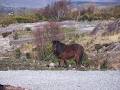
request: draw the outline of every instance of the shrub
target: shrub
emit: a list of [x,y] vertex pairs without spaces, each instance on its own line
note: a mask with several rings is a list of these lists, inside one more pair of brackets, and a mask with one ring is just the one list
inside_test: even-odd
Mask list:
[[16,22],[16,20],[11,17],[4,17],[6,18],[2,18],[0,21],[0,24],[4,27],[10,25],[8,24],[12,24]]
[[82,21],[87,20],[88,20],[89,17],[88,14],[83,14],[85,15],[80,16],[79,20],[84,20]]
[[14,19],[19,23],[30,23],[38,21],[38,18],[34,16],[30,15],[26,16],[15,16]]
[[82,63],[87,69],[90,65],[90,60],[88,59],[88,55],[85,53],[82,59],[83,61]]
[[26,53],[26,57],[27,59],[31,59],[31,57],[30,53]]
[[26,27],[25,30],[28,31],[32,31],[30,27]]
[[35,14],[39,21],[40,20],[47,20],[47,18],[45,16],[38,13]]
[[105,59],[104,63],[100,66],[100,69],[107,69],[107,65],[108,63]]
[[68,65],[72,65],[72,66],[76,65],[75,60],[73,59],[69,60],[68,61]]
[[19,48],[15,50],[16,57],[17,59],[20,58],[21,54],[21,52]]

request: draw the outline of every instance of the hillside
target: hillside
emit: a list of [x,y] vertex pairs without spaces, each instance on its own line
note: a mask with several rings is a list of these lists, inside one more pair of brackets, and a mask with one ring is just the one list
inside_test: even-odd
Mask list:
[[[118,71],[78,71],[70,70],[68,71],[1,71],[0,74],[0,79],[1,77],[0,83],[3,84],[7,84],[15,86],[19,86],[26,89],[25,90],[26,90],[88,90],[89,87],[89,90],[115,90],[119,90],[120,86],[120,72]],[[19,90],[24,90],[22,89],[16,89]],[[14,90],[16,90],[15,88]]]

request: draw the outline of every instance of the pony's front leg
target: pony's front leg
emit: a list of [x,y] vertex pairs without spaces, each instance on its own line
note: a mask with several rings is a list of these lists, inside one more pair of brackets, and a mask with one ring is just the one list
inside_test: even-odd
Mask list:
[[66,67],[68,67],[67,62],[65,59],[61,59],[59,62],[59,66],[62,67],[68,68]]
[[60,59],[58,62],[58,67],[63,67],[64,65],[64,60]]
[[58,67],[61,67],[61,61],[59,59],[58,63]]
[[78,70],[81,66],[81,64],[79,60],[79,56],[77,55],[75,57],[76,67]]
[[61,64],[60,62],[61,67],[64,67],[65,62],[63,61],[65,60],[61,59]]
[[82,66],[81,65],[78,60],[75,60],[76,64],[76,69],[78,69]]
[[67,60],[64,60],[65,68],[68,68]]
[[76,68],[79,69],[85,69],[85,67],[78,61],[76,61]]

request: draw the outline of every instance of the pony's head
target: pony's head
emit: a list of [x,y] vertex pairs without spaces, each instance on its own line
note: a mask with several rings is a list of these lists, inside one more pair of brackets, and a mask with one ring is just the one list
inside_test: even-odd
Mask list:
[[53,40],[52,42],[53,50],[56,50],[58,45],[60,44],[60,41],[56,40]]
[[54,53],[58,55],[59,54],[63,52],[64,50],[65,44],[64,44],[57,40],[53,40],[55,41],[52,41],[52,45]]
[[53,45],[58,44],[61,42],[57,40],[53,40],[52,43]]

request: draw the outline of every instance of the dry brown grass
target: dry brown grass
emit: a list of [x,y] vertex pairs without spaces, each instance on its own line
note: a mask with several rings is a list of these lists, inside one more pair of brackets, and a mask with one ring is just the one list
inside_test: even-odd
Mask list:
[[91,49],[92,46],[96,44],[104,44],[109,43],[120,42],[120,34],[113,34],[115,35],[101,36],[94,36],[86,35],[83,37],[81,37],[75,42],[83,45],[85,49]]
[[[85,52],[86,52],[88,56],[88,60],[90,60],[90,64],[91,68],[94,67],[95,69],[99,69],[105,67],[107,68],[105,69],[113,69],[117,70],[115,69],[120,69],[120,56],[116,53],[118,52],[112,53],[110,50],[110,53],[104,52],[98,52],[97,54],[97,50],[95,48],[95,44],[100,44],[100,45],[113,43],[120,42],[120,34],[113,34],[115,35],[101,36],[92,36],[86,35],[83,37],[79,37],[81,38],[77,40],[79,41],[75,41],[78,42],[84,46],[85,50]],[[101,50],[103,50],[102,48]]]

